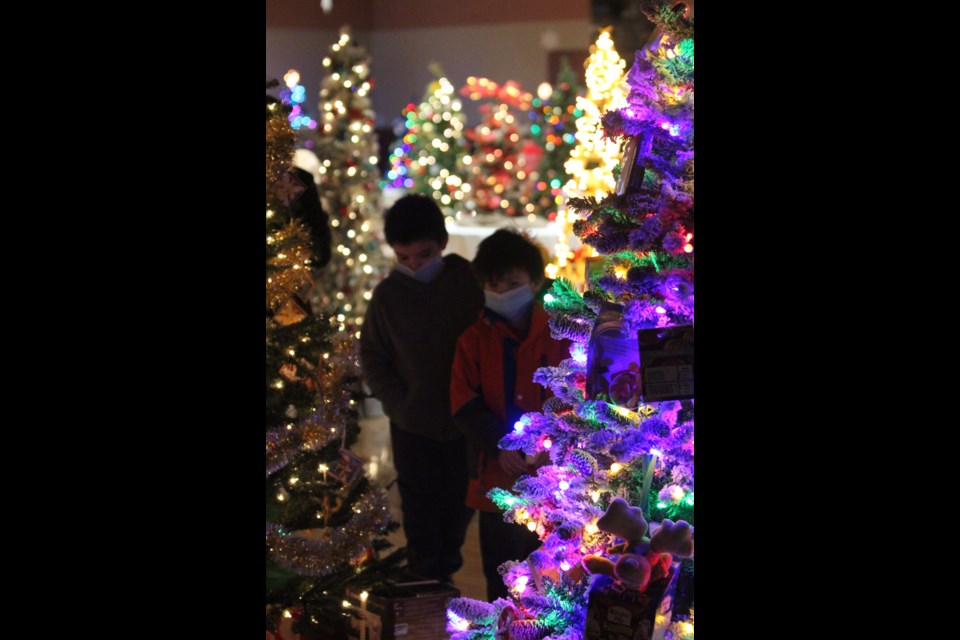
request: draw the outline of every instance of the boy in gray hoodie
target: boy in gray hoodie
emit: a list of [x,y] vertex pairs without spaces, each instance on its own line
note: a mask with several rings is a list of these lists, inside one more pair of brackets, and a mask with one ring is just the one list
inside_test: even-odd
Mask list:
[[473,510],[464,505],[468,474],[467,443],[451,418],[450,395],[451,368],[458,336],[477,319],[484,303],[484,295],[471,270],[469,261],[455,254],[441,256],[448,240],[443,215],[431,197],[410,194],[397,201],[386,213],[384,227],[387,242],[396,253],[396,268],[375,289],[364,318],[360,337],[363,377],[375,397],[379,398],[390,421],[390,431],[411,571],[422,576],[448,582],[463,563],[460,551]]

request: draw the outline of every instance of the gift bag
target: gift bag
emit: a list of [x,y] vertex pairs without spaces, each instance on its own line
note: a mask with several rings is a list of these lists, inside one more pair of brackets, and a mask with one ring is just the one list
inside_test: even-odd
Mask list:
[[603,575],[596,576],[591,586],[584,636],[584,640],[662,640],[671,622],[679,566],[676,562],[671,565],[668,575],[648,584],[644,592],[619,588],[610,577]]

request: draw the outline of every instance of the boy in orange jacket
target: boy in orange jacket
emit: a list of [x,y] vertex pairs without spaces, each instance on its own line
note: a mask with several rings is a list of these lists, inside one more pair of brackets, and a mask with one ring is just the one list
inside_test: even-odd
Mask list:
[[510,489],[521,474],[533,473],[536,467],[548,462],[544,452],[528,464],[522,451],[500,450],[497,444],[524,412],[541,410],[543,402],[553,393],[533,381],[533,373],[540,367],[557,365],[569,355],[570,341],[552,339],[547,322],[548,317],[536,295],[543,283],[544,262],[538,247],[518,233],[502,228],[482,241],[473,262],[474,271],[484,288],[485,306],[480,318],[458,337],[451,379],[451,406],[455,423],[467,435],[471,478],[466,504],[480,511],[479,528],[482,563],[487,583],[487,601],[508,595],[497,568],[505,561],[523,559],[539,546],[539,538],[524,527],[503,521],[502,512],[484,495],[494,487]]

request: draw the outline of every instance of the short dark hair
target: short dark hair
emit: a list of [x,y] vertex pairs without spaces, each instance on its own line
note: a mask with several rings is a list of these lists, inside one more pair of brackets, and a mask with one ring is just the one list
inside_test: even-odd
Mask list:
[[500,229],[481,241],[472,264],[475,274],[482,284],[499,280],[506,271],[516,268],[528,272],[534,284],[544,279],[544,261],[540,248],[528,238],[517,231],[505,228]]
[[409,194],[396,201],[385,214],[384,221],[384,231],[388,245],[405,244],[423,240],[434,240],[442,245],[447,242],[448,236],[443,215],[439,207],[433,199],[427,196],[419,194]]

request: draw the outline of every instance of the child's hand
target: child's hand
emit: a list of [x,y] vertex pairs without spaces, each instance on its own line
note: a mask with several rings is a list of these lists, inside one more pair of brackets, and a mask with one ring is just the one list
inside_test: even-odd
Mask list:
[[513,450],[499,450],[498,461],[502,469],[508,473],[514,475],[519,475],[527,473],[527,466],[522,452]]

